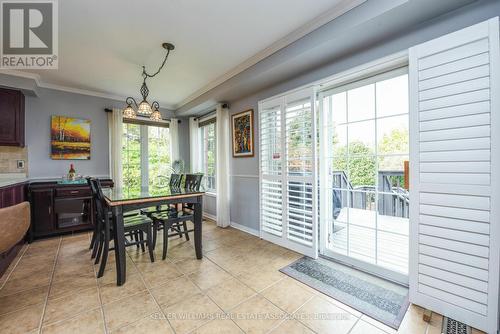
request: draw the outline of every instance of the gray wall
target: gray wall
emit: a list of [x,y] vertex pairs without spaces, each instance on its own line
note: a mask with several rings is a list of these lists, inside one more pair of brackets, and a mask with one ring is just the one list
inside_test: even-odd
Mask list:
[[[108,131],[107,116],[103,108],[116,108],[123,107],[123,101],[119,101],[48,89],[40,88],[38,92],[39,96],[26,96],[26,144],[28,148],[28,168],[30,178],[47,178],[60,177],[67,173],[70,163],[74,163],[77,172],[82,175],[109,176],[108,137]],[[51,160],[50,155],[50,119],[52,115],[61,115],[87,119],[91,119],[91,160]],[[189,163],[188,122],[183,118],[179,128],[180,146],[180,156]],[[168,111],[162,110],[164,117],[172,116]]]
[[[445,34],[488,19],[500,15],[500,1],[484,0],[465,7],[414,27],[392,38],[384,40],[341,58],[333,60],[327,64],[296,77],[273,86],[241,99],[229,101],[231,114],[254,108],[255,114],[254,120],[256,156],[252,158],[231,158],[231,221],[251,229],[259,230],[258,178],[249,176],[258,176],[259,171],[258,162],[258,101],[303,85],[335,74],[408,48],[412,46]],[[281,58],[280,62],[287,61]],[[353,40],[358,37],[352,36]]]

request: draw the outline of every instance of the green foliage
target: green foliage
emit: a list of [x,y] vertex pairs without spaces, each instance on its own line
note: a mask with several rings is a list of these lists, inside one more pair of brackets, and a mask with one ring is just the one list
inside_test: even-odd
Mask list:
[[361,186],[375,186],[375,162],[373,150],[362,142],[355,142],[350,143],[349,160],[347,162],[347,151],[346,147],[339,147],[333,160],[333,169],[336,171],[347,171],[347,167],[349,164],[349,178],[351,183],[354,187]]

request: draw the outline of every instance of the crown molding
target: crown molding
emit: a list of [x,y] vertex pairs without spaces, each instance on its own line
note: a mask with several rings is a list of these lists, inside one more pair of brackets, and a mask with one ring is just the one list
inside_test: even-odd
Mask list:
[[[89,90],[60,85],[43,82],[39,74],[22,71],[12,70],[8,70],[4,69],[0,70],[0,74],[2,74],[28,79],[34,81],[37,87],[42,88],[60,91],[77,94],[108,99],[119,101],[125,101],[126,96],[115,95],[113,94]],[[175,110],[175,105],[167,104],[162,104],[161,109]]]
[[322,14],[278,40],[232,69],[216,79],[199,89],[175,106],[176,110],[182,107],[207,92],[211,90],[233,77],[282,49],[322,26],[353,9],[366,2],[368,0],[343,0],[341,2]]

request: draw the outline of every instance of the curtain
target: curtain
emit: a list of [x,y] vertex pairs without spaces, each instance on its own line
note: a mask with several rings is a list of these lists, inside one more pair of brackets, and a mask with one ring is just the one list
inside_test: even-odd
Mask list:
[[110,162],[109,160],[110,175],[116,187],[123,187],[122,168],[122,147],[123,125],[123,118],[121,109],[113,109],[112,113],[108,113],[109,141],[109,152]]
[[221,104],[219,104],[216,109],[216,116],[217,120],[216,125],[216,180],[217,202],[216,208],[217,216],[217,225],[220,227],[226,227],[230,225],[230,210],[229,165],[229,159],[231,154],[229,145],[230,141],[230,135],[229,130],[230,126],[229,121],[229,111],[227,108],[223,108]]
[[198,119],[192,116],[189,120],[190,152],[190,173],[197,173],[202,172],[201,161],[201,153],[202,149],[200,145],[200,132]]
[[174,118],[173,117],[170,121],[169,127],[170,139],[170,157],[171,163],[172,163],[180,158],[179,155],[179,146],[178,125],[178,119]]

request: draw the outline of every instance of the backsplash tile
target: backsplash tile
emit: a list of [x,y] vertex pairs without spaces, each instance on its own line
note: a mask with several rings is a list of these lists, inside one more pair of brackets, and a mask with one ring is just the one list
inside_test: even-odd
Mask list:
[[[18,147],[0,146],[0,173],[23,173],[27,174],[28,170],[28,160],[27,162],[28,154],[27,147],[22,148]],[[25,164],[24,168],[20,169],[17,168],[17,160],[24,160]]]

